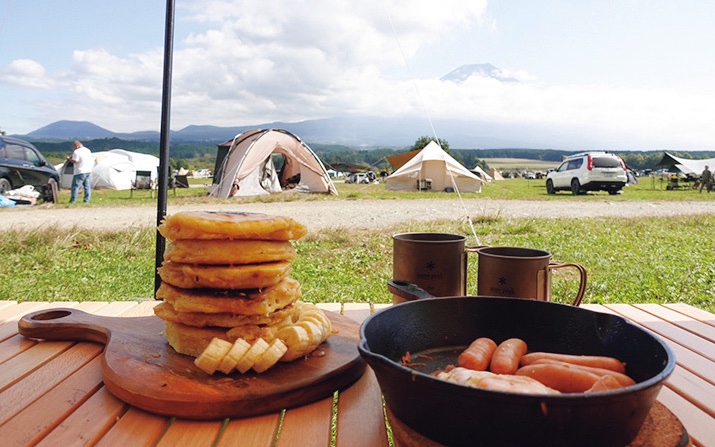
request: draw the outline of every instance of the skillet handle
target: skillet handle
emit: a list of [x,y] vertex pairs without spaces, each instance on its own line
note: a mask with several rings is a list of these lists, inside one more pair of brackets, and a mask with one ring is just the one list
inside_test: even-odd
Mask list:
[[[392,279],[388,281],[388,288],[391,293],[396,296],[403,299],[403,301],[412,301],[422,299],[434,298],[435,297],[415,284],[405,281]],[[399,302],[395,302],[396,305]]]

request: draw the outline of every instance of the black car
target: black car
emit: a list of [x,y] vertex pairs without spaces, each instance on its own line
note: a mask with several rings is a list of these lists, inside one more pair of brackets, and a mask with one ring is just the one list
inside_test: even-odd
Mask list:
[[57,171],[32,144],[25,141],[0,135],[0,195],[7,191],[20,188],[26,185],[32,185],[41,195],[44,200],[52,199],[53,184],[56,191],[59,181],[59,175]]

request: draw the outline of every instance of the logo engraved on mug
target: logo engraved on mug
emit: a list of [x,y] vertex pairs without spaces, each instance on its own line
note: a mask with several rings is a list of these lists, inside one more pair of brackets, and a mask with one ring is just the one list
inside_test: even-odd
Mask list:
[[426,265],[426,268],[429,270],[434,270],[436,267],[434,262],[433,261],[429,261]]
[[417,273],[416,275],[418,279],[425,280],[437,280],[444,279],[444,275],[441,273],[434,274],[424,273]]
[[515,292],[513,288],[508,288],[490,287],[490,291],[499,295],[500,296],[516,296]]
[[503,276],[499,278],[498,281],[500,285],[505,285],[507,281],[506,278],[504,278]]

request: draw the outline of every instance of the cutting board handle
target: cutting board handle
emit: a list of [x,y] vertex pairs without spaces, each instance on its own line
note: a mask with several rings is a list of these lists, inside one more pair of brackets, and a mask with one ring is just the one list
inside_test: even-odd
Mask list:
[[71,308],[57,308],[30,313],[23,316],[18,322],[18,332],[24,336],[32,339],[53,340],[91,341],[105,344],[109,342],[113,330],[118,329],[121,323],[120,319],[95,315]]

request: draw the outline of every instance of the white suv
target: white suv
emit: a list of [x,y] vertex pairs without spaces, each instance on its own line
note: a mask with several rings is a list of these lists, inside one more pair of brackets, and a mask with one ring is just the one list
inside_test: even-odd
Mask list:
[[546,180],[547,194],[553,194],[560,190],[570,190],[574,196],[589,191],[606,191],[612,195],[620,193],[627,182],[627,173],[625,164],[621,158],[613,154],[602,152],[589,152],[572,155],[566,158],[557,169],[548,173]]

